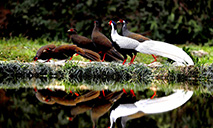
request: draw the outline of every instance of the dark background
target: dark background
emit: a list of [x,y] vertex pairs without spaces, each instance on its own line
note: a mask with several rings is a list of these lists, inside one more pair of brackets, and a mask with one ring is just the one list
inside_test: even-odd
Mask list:
[[[198,44],[203,44],[212,39],[213,35],[213,0],[140,0],[142,1],[134,0],[127,0],[123,1],[117,0],[60,0],[62,1],[54,0],[1,0],[0,5],[0,37],[4,37],[8,38],[16,36],[22,36],[34,39],[41,38],[45,38],[48,40],[60,40],[69,41],[67,30],[71,27],[75,27],[80,35],[90,37],[92,32],[94,20],[100,20],[102,28],[101,31],[110,38],[111,26],[107,25],[110,20],[118,20],[121,18],[127,20],[129,24],[128,28],[132,31],[143,34],[152,39],[169,42],[170,43],[186,43],[186,42]],[[121,28],[120,24],[117,28]]]

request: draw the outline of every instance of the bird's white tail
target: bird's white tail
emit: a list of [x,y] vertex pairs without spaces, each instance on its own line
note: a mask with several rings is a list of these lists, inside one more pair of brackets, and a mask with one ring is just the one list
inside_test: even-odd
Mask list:
[[152,54],[161,56],[169,58],[177,62],[177,64],[181,65],[182,64],[190,65],[194,65],[194,63],[190,56],[184,51],[180,48],[174,45],[159,41],[149,40],[148,40],[144,42],[139,44],[137,48],[135,50],[142,53],[148,54]]

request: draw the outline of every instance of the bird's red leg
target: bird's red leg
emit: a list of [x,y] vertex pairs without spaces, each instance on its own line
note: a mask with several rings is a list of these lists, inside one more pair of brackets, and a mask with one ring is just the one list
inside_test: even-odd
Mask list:
[[135,60],[136,55],[134,55],[129,64],[133,64],[134,58]]
[[49,88],[46,88],[50,91],[53,91]]
[[[75,94],[78,98],[79,94],[75,92],[74,94]],[[70,93],[73,94],[73,93],[70,89]]]
[[126,91],[123,87],[123,91],[126,95],[128,93]]
[[156,56],[152,54],[152,55],[154,59],[154,61],[150,63],[152,63],[157,61],[157,60]]
[[52,58],[50,58],[45,62],[49,62]]
[[154,91],[154,93],[150,99],[153,99],[156,95],[157,97],[156,92],[157,91]]
[[80,95],[77,93],[74,94],[78,97]]
[[103,62],[105,58],[106,54],[105,52],[102,60],[102,62]]
[[133,97],[137,97],[136,96],[133,89],[130,90],[130,91]]
[[123,62],[122,64],[124,65],[127,59],[127,57]]
[[103,89],[102,90],[103,95],[105,98],[105,93]]
[[34,87],[34,91],[37,92],[38,91],[36,87]]
[[73,56],[72,57],[68,60],[72,60]]

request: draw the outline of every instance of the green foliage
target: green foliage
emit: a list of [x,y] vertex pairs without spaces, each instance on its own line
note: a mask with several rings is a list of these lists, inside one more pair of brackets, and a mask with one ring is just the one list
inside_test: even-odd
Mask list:
[[199,60],[199,58],[195,56],[192,55],[191,52],[190,48],[184,46],[182,49],[184,50],[182,51],[185,51],[192,59],[194,63],[194,64],[198,64]]
[[3,77],[18,78],[24,78],[41,77],[56,77],[61,75],[60,72],[59,72],[53,68],[50,67],[44,64],[40,64],[34,65],[30,64],[16,63],[0,63],[0,76]]
[[7,26],[1,29],[2,36],[17,36],[20,34],[27,37],[36,38],[44,37],[49,40],[68,40],[67,36],[68,36],[67,30],[71,27],[75,27],[79,32],[79,34],[90,37],[93,27],[93,20],[101,20],[102,32],[110,38],[110,26],[107,24],[109,20],[118,20],[122,18],[130,22],[128,26],[130,30],[140,33],[147,32],[151,32],[150,38],[158,40],[165,41],[172,43],[186,43],[184,42],[205,43],[208,39],[212,39],[213,34],[212,27],[213,26],[212,19],[213,13],[212,9],[213,3],[211,0],[204,1],[200,0],[193,1],[189,0],[177,0],[173,1],[163,0],[155,1],[157,0],[147,0],[143,1],[133,0],[122,1],[118,0],[109,1],[101,0],[68,0],[58,1],[54,0],[50,2],[43,0],[22,0],[18,2],[14,1],[9,1],[4,3],[5,9],[9,9],[11,13],[6,20],[8,22]]

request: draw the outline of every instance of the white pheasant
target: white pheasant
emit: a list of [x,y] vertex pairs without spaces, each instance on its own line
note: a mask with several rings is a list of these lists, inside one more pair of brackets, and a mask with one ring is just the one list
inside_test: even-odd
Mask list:
[[127,37],[122,36],[117,33],[117,26],[115,22],[114,21],[110,21],[109,23],[112,27],[111,33],[111,37],[114,43],[115,43],[122,49],[133,49],[141,53],[150,54],[152,54],[169,58],[173,60],[178,64],[176,65],[194,65],[194,63],[190,56],[180,48],[174,45],[159,41],[149,40],[147,40],[142,43],[134,39]]
[[171,94],[171,95],[159,98],[152,99],[148,99],[140,100],[134,103],[130,104],[120,104],[118,107],[111,111],[110,116],[110,124],[111,122],[110,128],[111,128],[114,126],[114,122],[115,123],[117,118],[121,117],[121,123],[123,128],[125,127],[127,121],[133,119],[141,117],[145,115],[152,114],[162,113],[165,112],[175,109],[179,107],[185,103],[190,99],[193,94],[193,91],[175,90],[175,93]]

